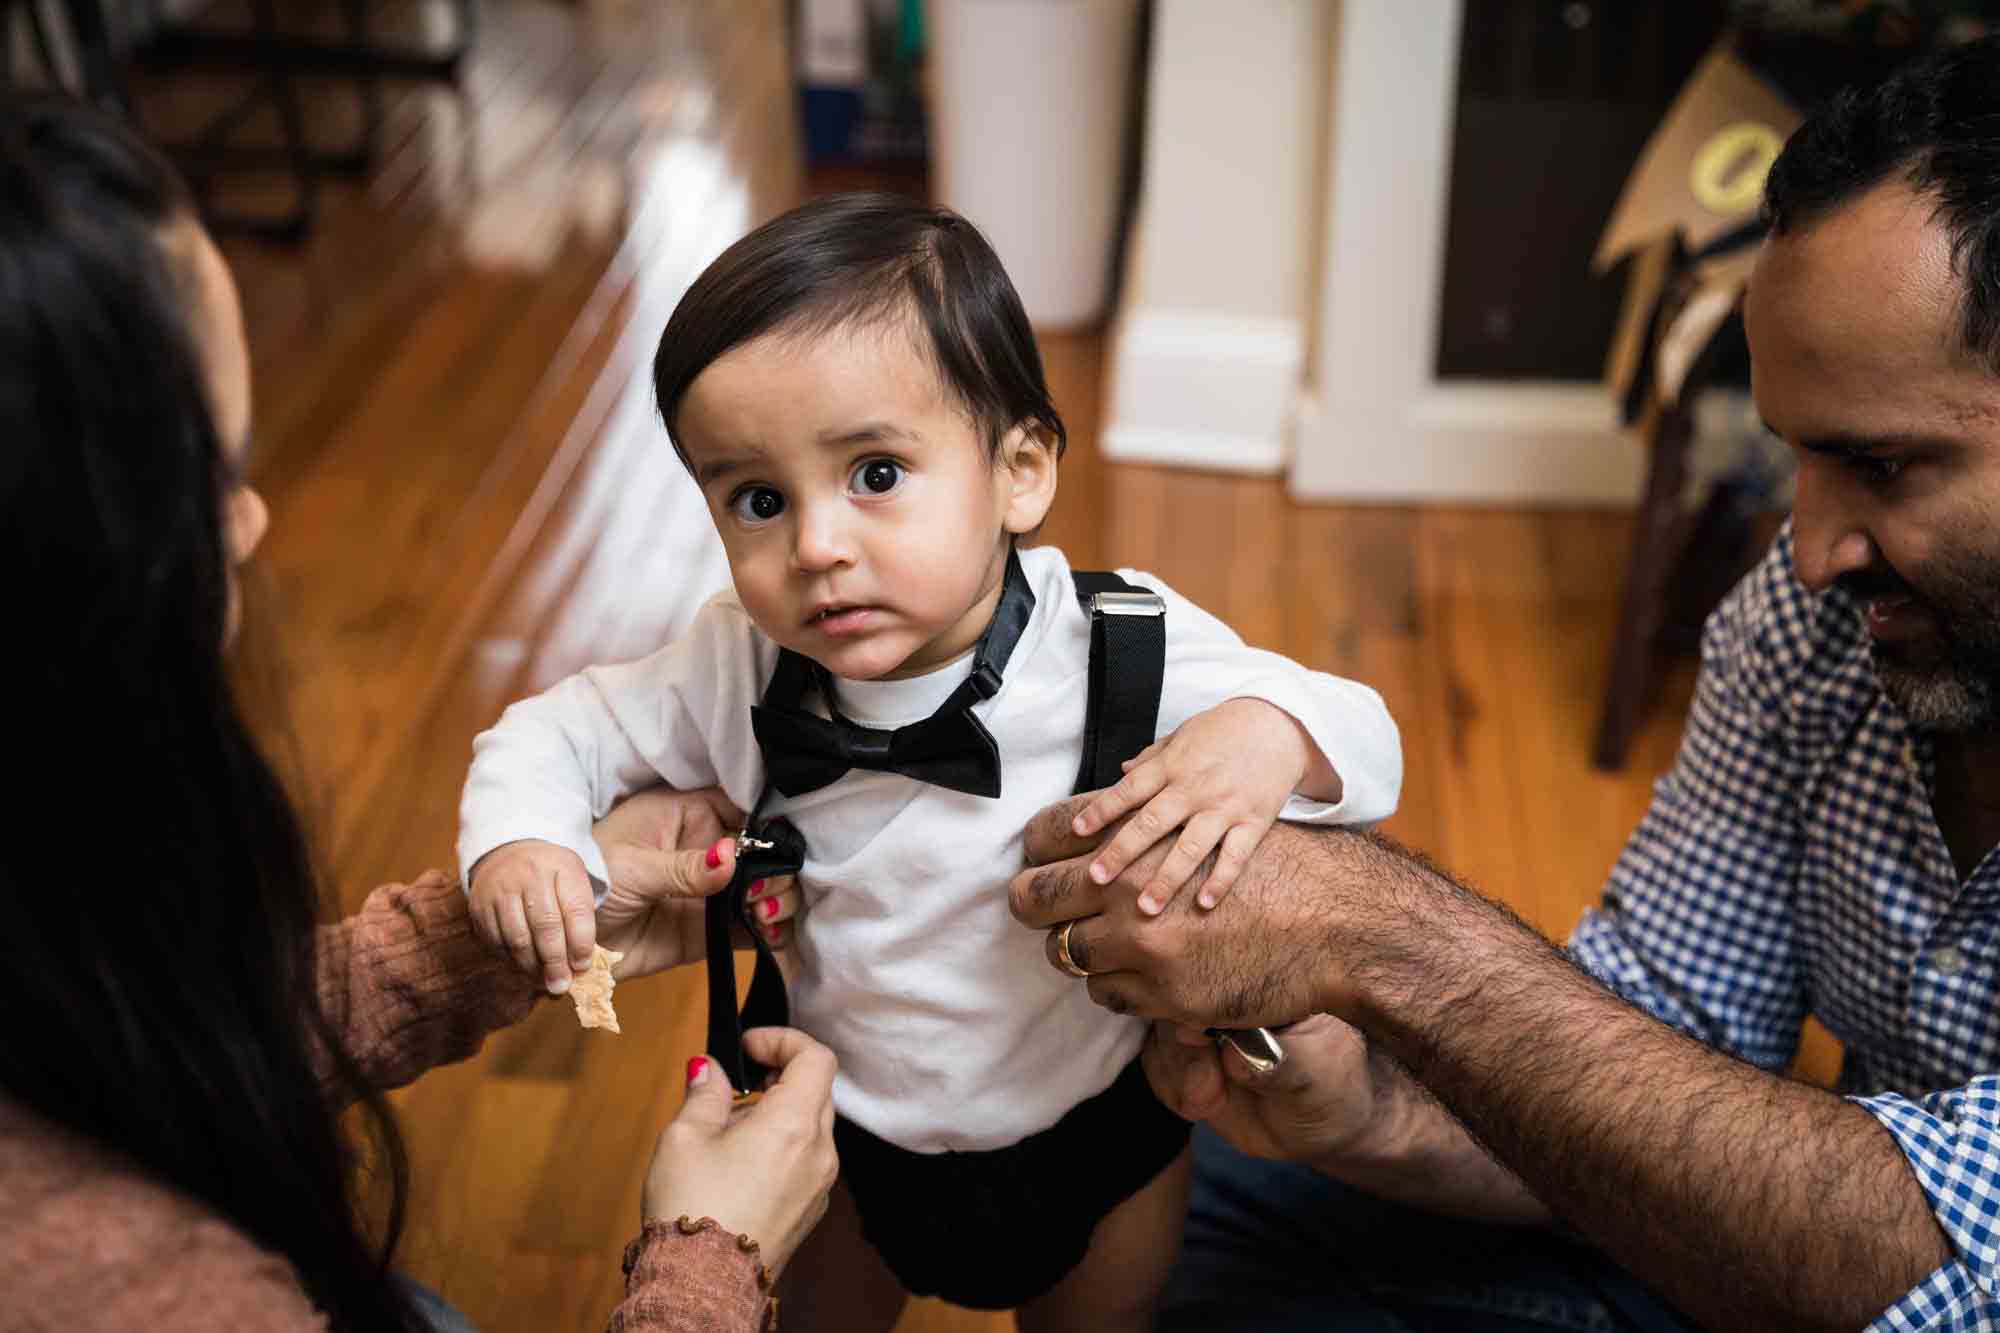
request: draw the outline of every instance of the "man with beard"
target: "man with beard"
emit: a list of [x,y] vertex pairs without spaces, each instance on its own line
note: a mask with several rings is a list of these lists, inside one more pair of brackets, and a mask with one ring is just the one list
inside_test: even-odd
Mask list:
[[[1681,751],[1595,908],[1562,950],[1418,857],[1369,835],[1291,828],[1273,831],[1218,909],[1201,914],[1186,893],[1158,919],[1134,909],[1155,857],[1101,887],[1088,874],[1094,848],[1055,806],[1034,824],[1012,906],[1105,1005],[1189,1025],[1157,1029],[1147,1060],[1160,1095],[1264,1163],[1205,1139],[1186,1256],[1166,1326],[1214,1329],[1664,1329],[1689,1316],[1714,1329],[2000,1329],[2000,837],[2000,42],[1988,40],[1928,59],[1873,91],[1839,100],[1794,134],[1766,187],[1771,230],[1745,308],[1758,407],[1800,462],[1794,521],[1707,625],[1700,682]],[[1260,1076],[1198,1035],[1202,1025],[1282,1024],[1300,1017],[1278,1069]],[[1846,1044],[1837,1092],[1783,1077],[1809,1012]]]

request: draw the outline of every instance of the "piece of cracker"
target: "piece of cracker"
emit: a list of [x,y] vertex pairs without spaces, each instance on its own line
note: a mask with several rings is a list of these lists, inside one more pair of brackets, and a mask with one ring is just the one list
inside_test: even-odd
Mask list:
[[625,956],[621,953],[607,950],[600,946],[594,948],[588,969],[573,977],[570,992],[581,1028],[606,1028],[615,1034],[621,1031],[612,1000],[615,982],[610,969]]

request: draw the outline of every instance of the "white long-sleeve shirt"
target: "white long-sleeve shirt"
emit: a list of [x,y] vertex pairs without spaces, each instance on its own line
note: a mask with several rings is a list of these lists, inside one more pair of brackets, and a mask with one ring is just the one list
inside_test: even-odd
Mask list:
[[[797,944],[802,973],[790,993],[792,1021],[837,1053],[836,1108],[873,1134],[917,1152],[1004,1147],[1052,1124],[1074,1105],[1105,1089],[1139,1050],[1146,1024],[1095,1006],[1081,984],[1047,966],[1041,935],[1011,920],[1006,886],[1023,865],[1022,830],[1038,809],[1069,794],[1079,766],[1086,705],[1090,631],[1062,552],[1045,546],[1019,553],[1037,603],[994,695],[973,708],[999,745],[1003,791],[997,799],[968,795],[894,774],[858,770],[796,799],[773,794],[766,813],[789,815],[807,843]],[[636,662],[590,668],[511,708],[475,741],[458,846],[463,870],[503,843],[533,837],[575,850],[600,884],[608,874],[590,827],[623,796],[661,781],[683,790],[719,784],[738,807],[752,809],[765,789],[765,770],[750,719],[774,668],[779,648],[755,627],[732,592],[707,603],[684,636]],[[1258,697],[1301,722],[1343,780],[1339,803],[1292,800],[1282,817],[1313,823],[1374,823],[1394,811],[1403,768],[1396,727],[1375,691],[1245,645],[1229,628],[1145,573],[1119,572],[1166,598],[1166,656],[1158,735],[1228,698]],[[971,654],[922,677],[890,681],[835,681],[840,711],[855,723],[890,729],[927,718],[970,672]]]

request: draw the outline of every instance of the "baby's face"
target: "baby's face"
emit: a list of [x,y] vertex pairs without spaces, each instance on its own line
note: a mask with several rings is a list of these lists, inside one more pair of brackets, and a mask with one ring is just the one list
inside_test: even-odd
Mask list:
[[908,329],[894,324],[806,335],[772,334],[733,349],[696,377],[678,408],[677,431],[726,548],[737,592],[752,619],[774,640],[850,680],[919,675],[958,656],[976,643],[997,603],[1010,531],[1028,531],[1040,521],[1048,502],[1023,507],[1016,466],[992,462],[969,415],[948,395]]

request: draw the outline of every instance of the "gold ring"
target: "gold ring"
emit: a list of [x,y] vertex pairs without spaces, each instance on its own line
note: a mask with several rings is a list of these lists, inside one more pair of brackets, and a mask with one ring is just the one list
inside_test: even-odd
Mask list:
[[1078,919],[1071,919],[1055,930],[1056,959],[1059,969],[1075,978],[1086,979],[1093,974],[1077,964],[1073,958],[1070,948],[1070,934]]

